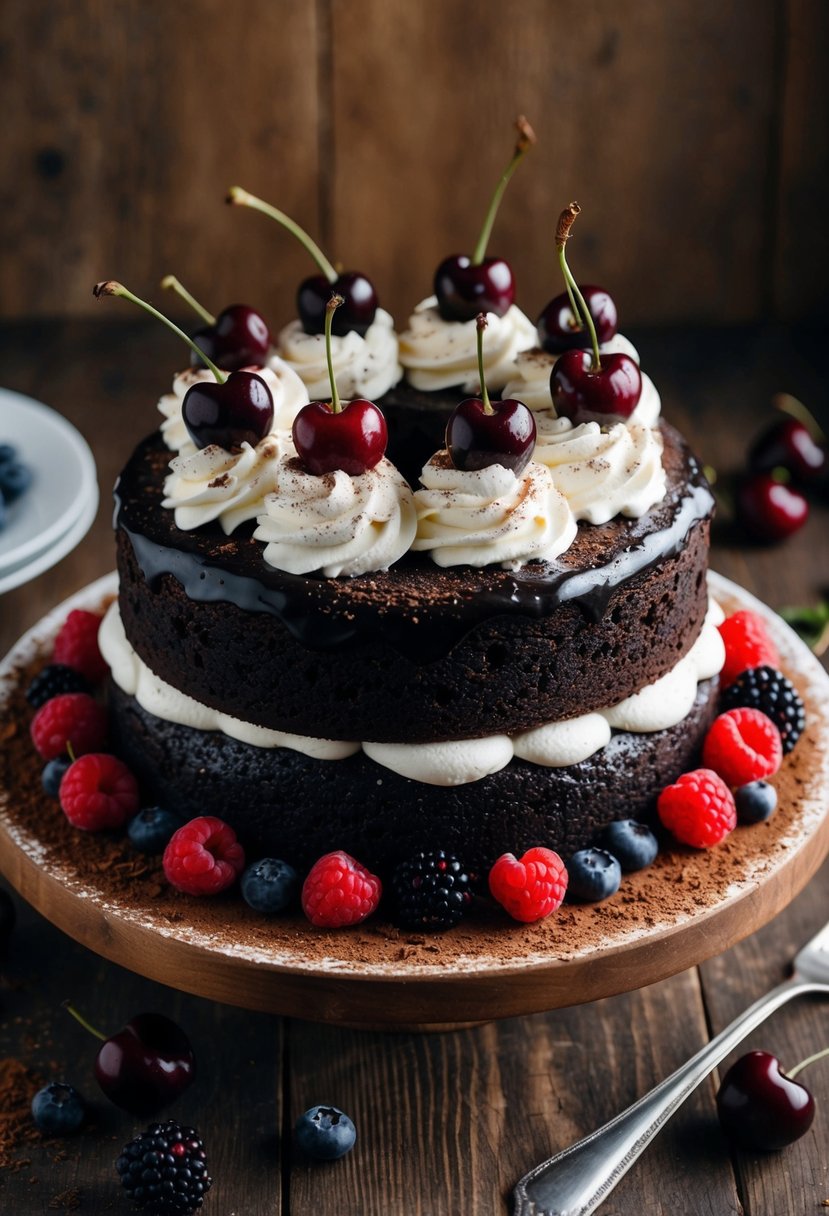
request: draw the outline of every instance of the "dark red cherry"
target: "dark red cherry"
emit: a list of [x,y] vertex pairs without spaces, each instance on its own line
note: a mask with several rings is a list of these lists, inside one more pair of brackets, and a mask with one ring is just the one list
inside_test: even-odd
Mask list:
[[499,464],[520,475],[531,459],[536,439],[536,422],[531,410],[521,401],[510,399],[490,402],[492,413],[487,413],[483,400],[476,398],[467,398],[454,409],[446,428],[446,445],[454,467],[465,471],[476,470]]
[[511,268],[503,258],[486,257],[477,265],[466,255],[460,254],[445,258],[437,268],[434,280],[434,293],[437,297],[439,314],[446,321],[470,321],[481,312],[493,313],[499,317],[505,314],[515,301],[515,284]]
[[769,473],[762,472],[749,475],[739,485],[736,498],[736,512],[738,520],[750,537],[761,542],[780,542],[800,529],[808,519],[809,507],[806,498],[796,489]]
[[294,444],[304,465],[312,474],[319,475],[339,470],[356,477],[374,467],[383,457],[387,443],[387,429],[383,412],[373,403],[364,399],[356,399],[346,403],[336,413],[331,402],[315,401],[303,407],[295,417],[292,429]]
[[602,355],[600,371],[594,370],[592,351],[580,350],[565,351],[555,363],[551,375],[551,395],[558,416],[568,418],[575,424],[592,421],[605,425],[627,420],[636,408],[641,395],[642,382],[639,367],[633,359],[624,354]]
[[369,279],[360,272],[351,271],[340,274],[333,283],[323,274],[311,276],[301,283],[297,293],[297,310],[305,331],[310,334],[323,334],[325,329],[326,306],[333,292],[343,297],[344,303],[337,309],[332,322],[332,333],[342,337],[353,330],[363,337],[374,320],[379,303],[375,288]]
[[[540,346],[547,352],[557,354],[572,349],[586,349],[591,347],[591,337],[586,325],[574,316],[567,292],[563,292],[549,302],[538,317],[537,330]],[[605,289],[592,285],[579,285],[595,325],[598,341],[600,345],[610,340],[617,332],[617,311],[614,301]]]
[[825,445],[817,442],[804,424],[796,419],[788,417],[779,419],[762,432],[750,449],[747,462],[750,470],[754,472],[770,471],[778,467],[786,468],[798,482],[806,484],[820,480],[827,468],[827,450]]
[[717,1109],[720,1122],[727,1135],[745,1149],[770,1151],[781,1149],[804,1135],[812,1124],[815,1112],[814,1100],[807,1089],[781,1072],[778,1059],[769,1053],[757,1050],[740,1057],[727,1072],[717,1093]]
[[187,390],[182,405],[182,416],[187,430],[195,445],[201,449],[214,444],[229,451],[240,448],[244,441],[254,446],[269,433],[273,422],[274,410],[272,395],[265,381],[252,371],[240,370],[231,373],[224,383],[205,381],[196,382]]
[[114,1104],[134,1114],[144,1116],[151,1115],[171,1103],[193,1082],[195,1075],[195,1057],[186,1035],[173,1021],[160,1014],[142,1013],[133,1018],[123,1029],[104,1041],[95,1060],[95,1074],[102,1091]]
[[[196,331],[192,336],[195,343],[221,370],[232,371],[252,365],[264,365],[271,345],[268,326],[260,314],[248,306],[236,304],[224,309],[213,324]],[[193,351],[191,357],[191,366],[201,366],[202,362]]]

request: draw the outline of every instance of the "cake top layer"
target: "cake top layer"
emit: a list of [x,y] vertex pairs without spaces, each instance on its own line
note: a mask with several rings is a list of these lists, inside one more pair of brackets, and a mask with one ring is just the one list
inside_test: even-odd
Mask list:
[[564,603],[575,599],[584,613],[598,620],[615,588],[680,550],[692,526],[713,513],[714,500],[698,463],[677,431],[662,423],[667,491],[664,499],[639,519],[615,518],[599,528],[582,523],[570,548],[553,562],[532,562],[516,572],[493,567],[439,569],[424,555],[409,553],[388,571],[343,580],[290,574],[265,565],[261,544],[240,530],[229,539],[215,523],[187,533],[177,527],[171,513],[160,508],[170,452],[157,432],[138,446],[116,484],[116,526],[128,533],[145,578],[151,582],[166,573],[175,576],[192,600],[233,602],[248,612],[273,612],[306,645],[317,648],[335,646],[364,634],[381,632],[403,652],[428,646],[426,632],[435,633],[435,643],[445,650],[465,632],[492,615],[548,616]]

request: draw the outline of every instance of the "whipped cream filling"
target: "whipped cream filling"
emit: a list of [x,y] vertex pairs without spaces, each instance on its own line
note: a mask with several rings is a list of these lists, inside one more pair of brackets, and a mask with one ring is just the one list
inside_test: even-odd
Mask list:
[[227,536],[244,521],[256,518],[265,508],[265,497],[277,488],[277,461],[283,448],[287,448],[292,455],[294,451],[289,434],[284,432],[266,437],[255,448],[245,441],[238,452],[230,452],[216,445],[177,456],[170,463],[170,471],[165,480],[162,507],[173,510],[176,526],[185,531],[193,529],[217,519]]
[[[438,313],[436,297],[432,296],[417,305],[405,331],[400,336],[400,358],[408,383],[418,390],[434,391],[457,386],[466,392],[480,392],[477,356],[477,327],[475,319],[466,322],[446,321]],[[488,324],[483,343],[483,361],[488,390],[493,393],[501,389],[513,374],[516,355],[535,344],[537,337],[535,326],[514,304],[502,318],[488,312]]]
[[556,417],[550,412],[536,413],[537,436],[533,459],[550,470],[554,485],[566,499],[576,520],[585,520],[592,524],[604,524],[617,515],[638,518],[664,498],[667,488],[666,474],[662,463],[663,441],[659,431],[632,422],[618,423],[606,429],[595,422],[574,425],[569,419]]
[[613,729],[649,734],[678,724],[691,711],[698,683],[719,673],[725,660],[724,647],[717,626],[725,617],[717,602],[710,600],[705,622],[693,647],[668,674],[612,707],[556,723],[550,723],[512,736],[500,734],[477,739],[419,744],[391,743],[360,743],[299,736],[257,726],[205,706],[161,680],[140,659],[126,638],[116,600],[110,606],[99,630],[99,645],[117,686],[136,699],[146,711],[163,720],[201,730],[215,730],[256,747],[284,747],[321,760],[341,760],[362,750],[377,764],[420,783],[447,787],[474,782],[505,767],[514,757],[545,767],[566,767],[588,758],[607,744]]
[[411,488],[396,468],[385,458],[362,475],[351,476],[340,470],[319,476],[307,472],[297,456],[284,455],[273,464],[274,491],[266,496],[253,538],[265,542],[264,560],[270,565],[293,574],[320,572],[326,577],[351,576],[387,569],[409,549],[416,533],[417,521]]
[[[339,394],[345,399],[364,397],[372,400],[384,394],[402,378],[403,370],[399,359],[398,342],[391,315],[383,309],[378,308],[373,322],[363,337],[353,331],[343,336],[333,335],[331,341],[332,361]],[[329,399],[330,389],[324,334],[307,334],[298,318],[282,329],[277,338],[277,352],[269,361],[269,366],[282,361],[300,377],[312,399]]]
[[[206,368],[189,368],[175,375],[173,382],[173,391],[161,397],[158,403],[158,408],[164,419],[161,425],[161,433],[167,447],[181,455],[190,455],[198,451],[187,430],[181,412],[184,396],[191,386],[200,382],[215,383],[215,376]],[[266,368],[249,368],[264,380],[271,392],[274,404],[274,416],[270,433],[290,432],[296,414],[309,400],[308,392],[299,376],[283,361],[273,357]]]
[[[550,388],[550,377],[558,355],[545,352],[537,347],[517,354],[514,369],[501,394],[503,398],[518,398],[534,411],[551,411],[555,417]],[[661,414],[661,398],[651,378],[641,371],[642,385],[640,399],[628,421],[649,427],[655,427]],[[630,356],[636,363],[640,362],[638,353],[630,341],[622,335],[618,334],[600,346],[600,354],[624,353]]]
[[576,536],[576,522],[566,500],[554,484],[549,469],[532,461],[520,476],[498,463],[480,470],[466,471],[455,469],[446,450],[435,454],[421,472],[422,487],[413,495],[417,511],[417,535],[411,549],[430,552],[435,563],[443,567],[463,564],[478,567],[495,563],[512,570],[533,559],[552,560],[568,548]]

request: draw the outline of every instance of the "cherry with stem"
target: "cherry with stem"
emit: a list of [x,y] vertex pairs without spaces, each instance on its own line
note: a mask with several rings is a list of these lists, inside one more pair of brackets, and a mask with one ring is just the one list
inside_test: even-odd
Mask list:
[[244,441],[255,445],[269,433],[273,421],[274,407],[271,393],[265,381],[253,372],[244,370],[223,372],[188,335],[152,305],[138,297],[117,281],[98,282],[93,289],[94,297],[111,296],[125,299],[137,305],[159,320],[182,339],[204,362],[216,381],[192,384],[185,394],[182,404],[182,418],[195,445],[200,448],[215,444],[229,451],[240,448]]
[[498,181],[486,212],[478,240],[471,258],[464,254],[453,255],[443,260],[435,271],[434,290],[441,318],[450,321],[470,321],[482,310],[502,317],[515,301],[515,283],[511,267],[504,259],[485,256],[496,216],[507,185],[526,154],[536,141],[535,133],[523,114],[516,119],[517,137],[512,156]]
[[[271,345],[269,328],[261,314],[247,305],[235,304],[227,307],[216,318],[183,286],[176,276],[167,274],[161,283],[162,289],[172,290],[207,323],[192,335],[197,347],[223,370],[229,371],[265,364]],[[191,352],[191,366],[204,366],[204,359]]]
[[384,415],[373,402],[360,398],[342,404],[336,383],[331,348],[331,338],[334,314],[344,304],[343,297],[334,292],[327,302],[325,328],[326,354],[331,392],[331,401],[314,401],[303,407],[296,416],[292,430],[293,440],[299,456],[308,471],[317,476],[340,470],[352,476],[361,475],[377,465],[384,455],[387,442],[387,429]]
[[483,356],[483,337],[488,323],[486,314],[482,312],[477,315],[477,353],[481,394],[480,398],[468,398],[461,402],[452,413],[446,428],[446,446],[454,467],[464,471],[473,471],[499,464],[512,470],[517,477],[522,473],[531,458],[536,438],[536,424],[532,412],[524,403],[514,399],[491,401],[486,384]]
[[332,326],[332,333],[341,337],[353,331],[363,336],[374,321],[379,304],[376,291],[371,281],[359,271],[339,272],[308,233],[285,212],[238,186],[232,186],[226,198],[227,204],[247,207],[265,214],[289,231],[309,254],[320,270],[320,274],[309,277],[300,284],[297,294],[297,310],[305,331],[310,334],[321,334],[325,332],[327,303],[332,291],[344,299]]

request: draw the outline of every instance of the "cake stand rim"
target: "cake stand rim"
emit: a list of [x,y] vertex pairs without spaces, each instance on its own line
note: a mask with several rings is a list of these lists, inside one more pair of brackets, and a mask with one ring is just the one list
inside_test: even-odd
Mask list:
[[[29,849],[10,833],[3,809],[9,791],[0,790],[0,867],[24,897],[64,931],[90,949],[153,979],[231,1004],[344,1024],[373,1024],[391,1028],[487,1020],[581,1003],[657,981],[727,948],[772,919],[805,886],[829,850],[829,818],[825,806],[819,814],[815,796],[808,826],[790,855],[761,882],[738,882],[722,902],[658,928],[628,934],[590,951],[588,957],[533,952],[508,960],[488,954],[452,964],[353,963],[347,960],[234,954],[205,940],[178,940],[170,933],[177,956],[188,963],[177,977],[145,960],[146,943],[159,940],[160,928],[131,920],[134,909],[113,907],[92,892],[71,894],[62,875],[42,870],[37,861],[37,842],[32,837]],[[711,570],[708,578],[712,591],[760,613],[770,624],[775,638],[815,697],[829,711],[829,676],[814,655],[777,614],[747,590]],[[12,684],[15,670],[38,653],[71,608],[95,606],[117,591],[117,575],[112,571],[79,590],[49,611],[20,638],[0,664],[0,708]],[[778,888],[758,919],[744,916],[744,902],[762,887],[768,894],[771,884]],[[823,719],[823,765],[815,780],[829,790],[829,712]],[[56,917],[45,911],[56,884],[70,904]],[[415,986],[419,994],[420,1015],[413,1017],[408,1000],[401,1006],[396,997]],[[78,918],[78,904],[95,911],[105,930],[93,932],[84,915]],[[124,959],[125,940],[136,944],[141,966]],[[638,969],[633,984],[618,965],[636,957]],[[326,998],[323,1008],[308,1008],[308,994],[316,989]],[[589,961],[594,980],[573,988],[572,977],[583,974]],[[673,945],[698,941],[706,949],[676,950]],[[199,961],[214,968],[213,979],[204,980]],[[234,980],[243,974],[252,981],[240,992]],[[392,997],[378,1021],[377,1000]]]

